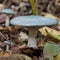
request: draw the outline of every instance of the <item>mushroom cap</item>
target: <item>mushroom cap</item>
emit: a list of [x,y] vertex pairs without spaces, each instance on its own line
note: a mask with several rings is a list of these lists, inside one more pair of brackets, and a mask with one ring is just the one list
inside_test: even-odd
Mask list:
[[3,42],[6,44],[10,44],[12,43],[8,40]]
[[13,18],[10,22],[12,25],[25,26],[48,26],[57,24],[57,21],[54,19],[41,16],[21,16]]
[[4,9],[3,8],[2,13],[9,14],[13,15],[17,13],[15,12],[11,9]]

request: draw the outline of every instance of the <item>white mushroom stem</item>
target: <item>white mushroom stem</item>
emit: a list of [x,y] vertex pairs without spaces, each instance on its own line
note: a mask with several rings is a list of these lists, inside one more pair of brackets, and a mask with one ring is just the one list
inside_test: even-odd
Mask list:
[[4,4],[0,4],[0,12],[5,8]]
[[9,26],[9,16],[6,16],[6,20],[5,25],[6,27]]
[[30,27],[29,30],[29,35],[28,46],[31,47],[37,47],[37,39],[36,39],[38,28],[36,27]]
[[6,51],[9,51],[9,44],[7,44],[6,47]]

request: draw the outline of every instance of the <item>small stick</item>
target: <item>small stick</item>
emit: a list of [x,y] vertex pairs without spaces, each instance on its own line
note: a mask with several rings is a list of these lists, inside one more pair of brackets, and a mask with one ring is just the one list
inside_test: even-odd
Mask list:
[[9,26],[9,18],[10,17],[6,16],[6,20],[5,25],[6,27]]
[[0,36],[1,36],[5,39],[7,38],[0,32]]

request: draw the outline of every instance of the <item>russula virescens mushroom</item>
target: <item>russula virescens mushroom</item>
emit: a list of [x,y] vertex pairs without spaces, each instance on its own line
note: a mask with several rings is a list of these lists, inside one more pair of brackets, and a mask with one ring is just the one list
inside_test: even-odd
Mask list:
[[[10,22],[12,25],[16,25],[25,27],[29,28],[29,33],[28,46],[31,47],[37,47],[37,42],[36,35],[39,28],[40,27],[45,26],[49,26],[57,24],[57,21],[54,19],[48,18],[41,16],[21,16],[13,18]],[[16,21],[17,21],[17,22],[16,23]]]
[[9,24],[10,16],[15,14],[15,12],[11,9],[3,9],[1,13],[7,14],[6,15],[6,21],[5,25],[6,27],[10,25]]

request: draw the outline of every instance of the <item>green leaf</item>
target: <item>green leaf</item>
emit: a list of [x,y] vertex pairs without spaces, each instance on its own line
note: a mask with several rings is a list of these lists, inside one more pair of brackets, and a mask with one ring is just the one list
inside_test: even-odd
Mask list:
[[44,56],[47,57],[56,56],[59,49],[58,45],[47,43],[46,43],[44,47],[43,52]]
[[33,15],[36,15],[36,9],[35,5],[34,0],[29,0],[30,4],[32,8]]
[[55,39],[60,41],[60,35],[55,35],[51,32],[50,32],[47,30],[46,29],[47,34],[51,37]]

